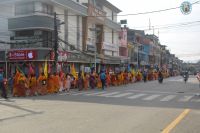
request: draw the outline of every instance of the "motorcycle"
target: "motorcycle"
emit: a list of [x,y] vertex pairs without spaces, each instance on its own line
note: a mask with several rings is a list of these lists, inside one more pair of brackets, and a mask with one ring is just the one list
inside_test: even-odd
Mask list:
[[188,79],[189,78],[185,75],[183,75],[184,81],[186,83]]

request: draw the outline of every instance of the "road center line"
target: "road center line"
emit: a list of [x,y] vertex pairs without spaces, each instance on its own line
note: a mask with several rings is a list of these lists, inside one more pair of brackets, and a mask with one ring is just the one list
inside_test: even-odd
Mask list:
[[176,119],[165,128],[162,132],[163,133],[170,133],[171,130],[177,126],[175,125],[178,125],[181,121],[182,119],[188,115],[191,110],[189,109],[185,109]]

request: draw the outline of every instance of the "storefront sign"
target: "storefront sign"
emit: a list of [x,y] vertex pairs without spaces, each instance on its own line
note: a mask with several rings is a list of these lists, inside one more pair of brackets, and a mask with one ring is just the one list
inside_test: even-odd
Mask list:
[[93,45],[87,45],[87,51],[94,52],[95,52],[95,46]]
[[16,50],[14,51],[9,51],[8,54],[8,59],[11,60],[32,60],[36,59],[36,51],[32,50]]
[[102,49],[106,50],[115,51],[119,51],[117,45],[116,44],[106,43],[108,42],[103,42],[103,44]]

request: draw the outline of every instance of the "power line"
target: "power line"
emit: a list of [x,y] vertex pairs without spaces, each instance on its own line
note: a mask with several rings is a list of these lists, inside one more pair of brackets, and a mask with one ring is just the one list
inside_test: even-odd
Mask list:
[[[164,9],[151,11],[143,12],[136,13],[130,14],[123,14],[119,15],[118,13],[118,15],[114,15],[100,16],[86,16],[89,17],[105,17],[120,16],[131,16],[142,15],[156,13],[163,12],[171,10],[174,10],[182,7],[180,6],[176,7],[168,8]],[[199,4],[200,0],[198,0],[198,1],[191,3],[191,5]],[[68,15],[62,14],[56,14],[59,15],[63,15],[68,16]],[[71,16],[80,16],[78,15],[70,15]]]

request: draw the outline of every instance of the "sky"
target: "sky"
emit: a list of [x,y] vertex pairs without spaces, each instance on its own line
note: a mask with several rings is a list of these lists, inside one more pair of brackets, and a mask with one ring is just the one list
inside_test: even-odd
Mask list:
[[[132,29],[145,30],[145,33],[149,34],[153,34],[153,26],[154,28],[154,34],[158,36],[161,44],[167,46],[171,53],[176,55],[177,57],[185,62],[195,62],[200,60],[200,39],[198,39],[200,36],[200,3],[192,5],[192,11],[189,15],[184,15],[179,8],[177,9],[161,12],[149,14],[142,15],[138,15],[118,16],[118,21],[125,19],[127,19],[127,26]],[[111,3],[117,7],[122,11],[119,15],[140,13],[171,8],[178,7],[186,0],[107,0]],[[188,2],[193,3],[200,0],[187,0]],[[150,24],[150,30],[148,29]]]

